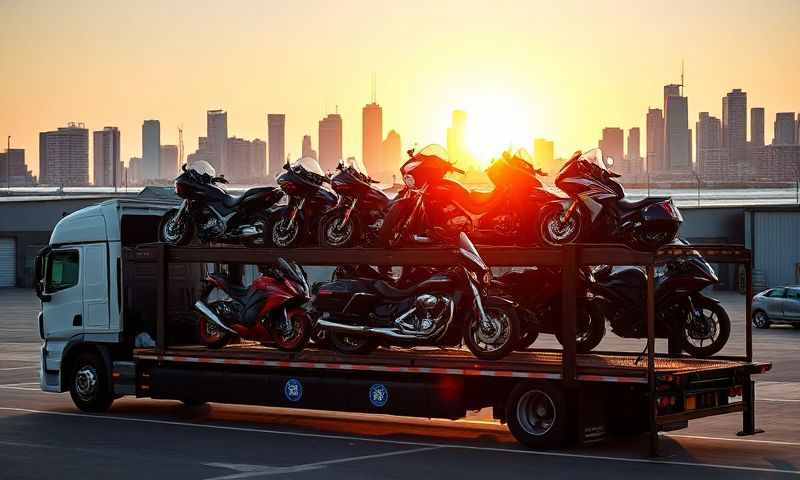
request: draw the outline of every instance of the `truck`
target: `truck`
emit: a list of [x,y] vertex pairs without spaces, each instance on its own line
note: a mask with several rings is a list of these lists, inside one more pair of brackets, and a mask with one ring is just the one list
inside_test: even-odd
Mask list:
[[[593,443],[615,433],[649,433],[651,455],[657,454],[658,432],[685,428],[689,421],[734,412],[742,413],[742,435],[756,434],[754,376],[770,370],[771,363],[753,361],[751,322],[745,322],[745,355],[698,359],[683,355],[671,341],[667,353],[655,352],[654,277],[659,262],[689,254],[689,247],[671,247],[655,253],[639,252],[617,245],[573,245],[557,248],[478,247],[486,262],[493,267],[542,265],[557,266],[562,269],[562,309],[563,349],[529,349],[495,361],[479,360],[463,349],[382,349],[369,355],[348,355],[312,345],[299,352],[285,352],[247,341],[212,350],[197,343],[194,304],[202,289],[203,272],[211,267],[241,272],[240,265],[264,265],[283,257],[307,266],[334,266],[343,264],[448,266],[453,264],[456,252],[447,248],[314,248],[274,249],[212,245],[175,247],[156,242],[160,216],[173,205],[117,199],[83,209],[63,218],[55,227],[48,245],[36,259],[37,293],[43,305],[38,321],[41,339],[41,389],[50,392],[69,392],[76,406],[83,411],[104,412],[121,396],[178,400],[190,405],[212,402],[451,419],[463,419],[469,411],[490,408],[495,419],[505,423],[518,442],[533,448],[557,448],[573,442]],[[646,352],[599,351],[578,355],[575,350],[575,278],[580,265],[643,265],[649,275],[646,288],[648,337]],[[752,295],[750,251],[735,245],[693,246],[711,262],[739,263],[745,269],[748,319]]]

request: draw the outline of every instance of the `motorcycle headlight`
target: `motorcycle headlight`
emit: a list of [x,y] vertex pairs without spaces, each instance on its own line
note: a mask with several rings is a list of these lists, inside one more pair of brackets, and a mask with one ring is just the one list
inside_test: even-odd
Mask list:
[[415,181],[413,176],[409,174],[407,174],[403,176],[403,180],[406,185],[410,188],[414,188],[415,186]]

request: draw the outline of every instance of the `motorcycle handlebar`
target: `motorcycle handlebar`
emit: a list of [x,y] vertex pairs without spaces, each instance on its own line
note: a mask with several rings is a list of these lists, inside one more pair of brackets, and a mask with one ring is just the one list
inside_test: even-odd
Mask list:
[[454,166],[451,166],[451,171],[452,171],[459,174],[465,174],[465,171]]

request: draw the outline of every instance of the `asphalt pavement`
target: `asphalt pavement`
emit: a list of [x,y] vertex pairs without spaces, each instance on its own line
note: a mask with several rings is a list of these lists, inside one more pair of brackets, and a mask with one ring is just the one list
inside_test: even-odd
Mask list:
[[[687,478],[780,478],[800,475],[800,373],[796,367],[800,354],[800,330],[784,327],[753,331],[755,359],[774,361],[774,371],[760,377],[757,389],[757,425],[766,432],[752,437],[737,437],[742,415],[734,414],[692,421],[688,429],[662,435],[660,457],[648,458],[645,437],[614,439],[593,446],[557,451],[532,451],[519,446],[504,426],[488,420],[486,413],[477,413],[461,421],[438,420],[213,404],[198,408],[187,408],[178,402],[128,398],[117,400],[108,414],[84,414],[74,407],[68,395],[40,392],[37,373],[40,342],[34,319],[39,305],[31,290],[0,289],[0,479],[171,478],[181,479],[298,478],[532,478],[622,478],[638,475],[653,479],[681,476]],[[734,321],[732,338],[724,353],[735,354],[744,350],[744,301],[741,295],[719,292]],[[643,346],[639,341],[621,340],[609,333],[600,348],[636,351]],[[545,334],[535,346],[555,345]]]

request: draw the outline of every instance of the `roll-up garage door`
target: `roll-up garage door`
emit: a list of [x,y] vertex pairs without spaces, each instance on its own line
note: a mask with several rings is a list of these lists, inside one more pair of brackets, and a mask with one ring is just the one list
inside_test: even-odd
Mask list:
[[16,280],[16,246],[15,239],[11,238],[0,238],[0,287],[11,287],[15,286]]

